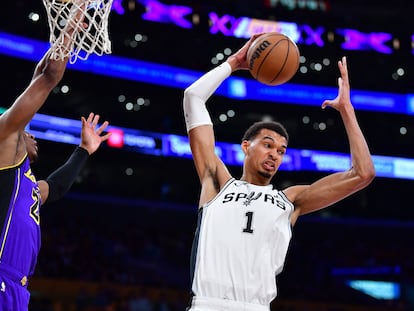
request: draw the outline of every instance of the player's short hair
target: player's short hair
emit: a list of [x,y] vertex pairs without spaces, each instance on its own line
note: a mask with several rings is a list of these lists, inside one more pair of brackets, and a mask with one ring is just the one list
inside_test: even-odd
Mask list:
[[262,129],[267,129],[275,132],[284,137],[285,137],[287,142],[289,141],[289,137],[288,133],[286,129],[280,122],[272,121],[260,121],[253,123],[245,132],[243,136],[242,141],[247,140],[253,140],[259,133]]

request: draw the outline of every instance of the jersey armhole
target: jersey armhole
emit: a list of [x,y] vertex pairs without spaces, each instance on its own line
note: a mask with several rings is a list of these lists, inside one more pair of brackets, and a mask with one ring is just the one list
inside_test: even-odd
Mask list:
[[202,208],[206,207],[216,200],[230,185],[231,184],[235,181],[235,178],[233,177],[231,177],[224,185],[220,191],[217,194],[214,198],[209,201],[205,203],[201,206],[199,206],[199,209]]

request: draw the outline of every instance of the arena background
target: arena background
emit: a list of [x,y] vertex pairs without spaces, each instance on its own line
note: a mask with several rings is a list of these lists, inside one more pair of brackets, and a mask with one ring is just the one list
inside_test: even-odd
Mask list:
[[[183,310],[188,299],[190,250],[195,224],[199,184],[192,161],[187,157],[163,156],[104,145],[89,161],[65,200],[45,207],[42,212],[42,247],[36,274],[29,286],[33,296],[31,310],[141,310],[128,306],[145,296],[150,309]],[[414,93],[414,49],[412,23],[413,3],[407,0],[381,1],[272,1],[268,0],[256,1],[129,1],[123,0],[110,14],[109,27],[113,56],[201,72],[211,69],[227,48],[235,52],[247,39],[234,36],[237,18],[246,17],[260,21],[283,21],[300,25],[301,39],[298,46],[305,60],[290,84],[335,88],[338,75],[336,61],[347,55],[352,90],[383,92],[411,98]],[[274,310],[414,310],[414,279],[412,239],[414,231],[414,213],[412,207],[414,171],[412,163],[405,178],[378,176],[368,188],[327,209],[301,218],[295,227],[293,240],[284,271],[278,278],[280,294],[274,303]],[[68,68],[63,79],[41,110],[40,114],[78,120],[92,110],[114,126],[148,132],[186,136],[182,113],[183,88],[167,86],[157,82],[138,81]],[[291,134],[289,148],[347,153],[348,145],[340,118],[334,110],[322,110],[317,106],[255,100],[240,100],[223,96],[214,96],[209,106],[219,141],[238,144],[247,125],[254,121],[268,117],[283,122]],[[379,111],[374,108],[356,110],[373,155],[414,160],[414,110],[407,99],[407,112]],[[0,35],[9,34],[46,43],[50,34],[42,1],[15,1],[4,2],[0,14]],[[3,77],[0,87],[0,106],[7,108],[29,83],[36,61],[0,52],[0,61]],[[65,160],[75,145],[39,138],[40,160],[33,168],[38,178],[44,177]],[[274,184],[281,188],[294,183],[310,183],[327,172],[314,170],[281,170],[275,177]],[[236,176],[242,171],[238,164],[229,167]],[[236,76],[250,80],[248,72],[240,72]],[[153,15],[147,14],[150,8],[159,8]]]

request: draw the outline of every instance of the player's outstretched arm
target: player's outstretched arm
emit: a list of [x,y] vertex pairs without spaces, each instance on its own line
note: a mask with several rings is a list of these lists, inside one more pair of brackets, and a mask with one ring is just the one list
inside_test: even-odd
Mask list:
[[193,159],[199,178],[202,189],[199,204],[200,207],[206,202],[210,201],[219,191],[225,180],[227,180],[231,177],[223,163],[215,153],[215,141],[212,121],[206,106],[206,101],[216,89],[231,73],[231,69],[226,63],[221,66],[217,67],[204,75],[187,88],[184,92],[183,107],[188,136]]
[[231,61],[227,61],[207,72],[185,89],[183,101],[183,109],[186,127],[188,135],[194,163],[197,171],[202,188],[200,202],[200,206],[214,197],[231,176],[227,169],[215,153],[215,137],[213,129],[213,125],[206,103],[219,86],[231,75],[231,73],[239,68],[240,64],[235,56],[231,57]]
[[108,121],[104,121],[102,125],[98,127],[99,115],[95,115],[94,113],[90,113],[87,119],[82,117],[81,143],[74,151],[65,163],[46,178],[47,179],[38,181],[43,205],[46,202],[53,202],[63,197],[70,189],[86,162],[90,155],[94,153],[98,149],[102,142],[106,141],[109,137],[110,133],[102,134],[108,125]]
[[[31,120],[36,112],[40,109],[53,89],[61,80],[64,74],[68,60],[67,58],[60,60],[54,60],[50,58],[54,47],[52,45],[45,53],[37,65],[31,80],[29,84],[23,92],[17,98],[7,111],[0,117],[0,131],[4,137],[8,137],[8,135],[14,132],[22,131]],[[65,32],[69,34],[73,33],[77,27],[88,27],[83,23],[84,15],[82,10],[78,10],[71,15],[71,20],[67,21],[67,26]],[[70,36],[61,34],[61,39],[68,50],[72,49],[72,40]]]
[[98,149],[102,142],[106,141],[110,137],[111,133],[102,134],[105,130],[109,124],[109,121],[104,121],[98,128],[98,124],[100,116],[91,112],[86,120],[86,118],[82,116],[81,118],[82,124],[81,136],[81,140],[80,147],[84,148],[90,155]]
[[5,137],[12,133],[24,130],[25,126],[30,122],[36,112],[42,107],[53,88],[57,85],[63,76],[64,71],[66,67],[67,60],[61,61],[54,61],[50,59],[50,50],[48,50],[36,67],[33,77],[30,83],[27,87],[4,114],[0,118],[0,132],[2,132]]
[[346,57],[343,57],[341,61],[338,61],[338,65],[341,75],[338,79],[338,85],[339,89],[338,96],[333,100],[325,100],[321,108],[331,107],[337,110],[340,114],[343,121],[349,142],[352,163],[351,172],[354,177],[361,182],[356,182],[357,190],[358,190],[368,185],[373,179],[375,175],[375,169],[368,145],[361,129],[358,123],[354,108],[351,103],[350,94],[350,87],[348,75],[347,62]]
[[[45,102],[50,93],[53,89],[61,80],[64,74],[68,60],[67,58],[60,60],[53,60],[51,56],[53,49],[53,45],[44,55],[35,68],[31,81],[25,89],[10,106],[5,113],[0,116],[0,148],[2,152],[0,155],[0,167],[4,167],[13,165],[20,161],[26,152],[23,136],[25,128]],[[65,37],[64,43],[68,49],[72,48],[72,43],[70,37]],[[68,32],[72,32],[76,29],[73,28],[74,22],[67,22]],[[79,14],[74,14],[71,18],[76,19],[83,18]],[[85,26],[82,21],[81,25]]]
[[297,216],[318,210],[331,205],[348,196],[364,188],[370,184],[375,176],[375,170],[371,154],[366,140],[358,123],[354,108],[350,99],[350,87],[347,66],[347,61],[344,56],[338,63],[339,70],[341,75],[338,79],[338,95],[335,99],[323,101],[322,108],[331,107],[339,112],[343,121],[349,142],[351,161],[351,166],[349,170],[329,175],[315,182],[308,186],[296,186],[286,189],[285,192],[290,200],[295,203],[295,212]]

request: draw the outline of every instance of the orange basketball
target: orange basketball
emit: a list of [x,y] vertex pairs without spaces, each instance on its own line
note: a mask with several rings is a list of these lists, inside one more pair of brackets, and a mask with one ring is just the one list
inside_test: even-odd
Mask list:
[[299,67],[299,62],[300,54],[297,45],[287,36],[281,33],[275,32],[269,32],[260,36],[253,41],[247,53],[247,59],[251,75],[258,81],[267,85],[280,85],[290,80],[296,73]]

